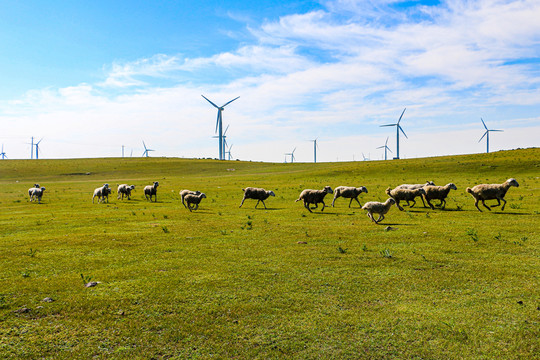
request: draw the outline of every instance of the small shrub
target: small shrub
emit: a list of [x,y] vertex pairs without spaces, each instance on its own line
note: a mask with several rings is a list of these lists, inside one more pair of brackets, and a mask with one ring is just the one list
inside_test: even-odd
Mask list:
[[479,239],[478,235],[475,229],[472,228],[467,230],[467,235],[470,236],[473,241],[477,242]]
[[34,251],[31,247],[28,254],[28,256],[32,257],[36,257],[35,256],[37,252],[37,249],[34,249]]
[[500,232],[495,236],[494,235],[494,239],[499,241],[502,240],[502,236]]
[[347,249],[343,249],[341,246],[339,247],[338,248],[339,253],[344,254],[347,252]]
[[164,233],[169,233],[169,231],[167,227],[166,226],[162,226],[162,229]]
[[385,250],[380,251],[380,253],[383,257],[388,258],[392,258],[393,256],[393,254],[387,249],[383,249]]
[[365,244],[363,244],[362,249],[364,252],[368,251],[367,245]]
[[83,284],[84,285],[91,282],[92,278],[91,276],[86,276],[82,273],[80,274]]
[[513,203],[509,205],[511,209],[521,209],[522,204],[521,203],[517,204],[515,203]]

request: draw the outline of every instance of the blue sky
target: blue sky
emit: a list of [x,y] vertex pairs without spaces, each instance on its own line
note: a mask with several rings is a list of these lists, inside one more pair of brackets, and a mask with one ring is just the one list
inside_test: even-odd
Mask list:
[[378,148],[389,136],[389,148],[395,152],[395,130],[378,126],[395,122],[405,107],[402,125],[409,138],[400,140],[401,158],[484,152],[482,117],[491,128],[505,130],[490,136],[490,151],[540,145],[540,3],[536,1],[398,1],[338,0],[334,1],[193,2],[183,1],[6,2],[0,3],[0,79],[0,140],[9,158],[29,158],[31,136],[41,140],[41,158],[120,156],[123,144],[127,155],[141,156],[143,139],[155,151],[151,156],[217,157],[218,147],[214,136],[216,111],[201,97],[201,93],[220,105],[240,95],[224,112],[224,126],[230,125],[227,139],[234,159],[281,162],[293,148],[298,161],[313,161],[313,145],[308,140],[319,138],[318,161],[380,159],[385,154]]

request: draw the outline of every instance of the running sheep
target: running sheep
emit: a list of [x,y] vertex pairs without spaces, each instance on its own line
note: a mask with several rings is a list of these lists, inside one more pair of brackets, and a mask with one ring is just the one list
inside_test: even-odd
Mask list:
[[438,205],[444,210],[446,203],[446,198],[451,189],[457,190],[456,184],[450,183],[444,186],[433,186],[431,185],[423,187],[425,193],[424,197],[425,197],[428,204],[433,211],[435,207],[431,204],[430,200],[438,199],[442,202]]
[[294,201],[297,202],[303,199],[304,206],[308,211],[312,212],[310,208],[309,209],[309,204],[314,204],[315,206],[311,209],[316,209],[318,206],[318,202],[323,204],[321,211],[323,211],[325,207],[324,198],[327,194],[332,194],[333,192],[330,186],[325,186],[323,190],[318,190],[306,189],[302,191],[298,199]]
[[496,207],[501,205],[501,201],[505,202],[500,210],[503,211],[506,204],[506,200],[504,200],[504,197],[511,186],[519,187],[518,183],[515,178],[510,178],[502,184],[483,184],[477,185],[472,188],[467,187],[466,191],[472,195],[475,199],[475,205],[478,210],[482,211],[478,206],[478,202],[482,200],[482,205],[491,211],[491,208],[485,204],[485,200],[496,200],[499,202],[495,205],[490,206],[492,207]]
[[[384,203],[372,201],[373,202],[368,202],[361,208],[364,210],[368,210],[367,215],[371,220],[377,224],[385,218],[384,216],[390,209],[392,205],[397,202],[392,198],[388,198]],[[380,215],[376,221],[374,218],[373,213]]]
[[[422,188],[412,190],[403,188],[396,188],[392,190],[391,188],[386,188],[386,194],[394,199],[399,210],[401,211],[405,210],[399,205],[400,201],[407,201],[407,206],[414,207],[416,203],[415,198],[426,194],[425,190]],[[410,201],[414,202],[410,205]]]
[[117,199],[120,199],[121,196],[122,201],[125,195],[129,201],[130,200],[131,192],[135,189],[135,185],[132,185],[122,184],[118,186],[117,192],[118,194]]
[[[430,186],[428,185],[435,186],[435,183],[432,181],[428,181],[424,184],[403,184],[396,187],[395,189],[404,189],[413,190],[417,189],[422,188],[425,186]],[[426,207],[426,205],[424,201],[424,197],[422,195],[421,199],[424,207]],[[409,205],[409,203],[407,200],[407,205]]]
[[265,204],[264,201],[265,200],[270,196],[275,196],[275,193],[272,191],[266,191],[265,189],[261,188],[250,187],[246,187],[246,188],[241,190],[245,193],[244,194],[242,201],[239,207],[242,207],[243,203],[244,203],[245,199],[251,199],[258,200],[256,205],[255,206],[256,209],[260,201],[261,202],[262,202],[265,209],[267,209]]
[[197,195],[193,194],[187,194],[184,198],[185,201],[190,212],[193,210],[197,210],[200,203],[203,198],[206,198],[206,195],[203,193],[201,193]]
[[184,200],[186,195],[190,194],[197,195],[201,194],[201,192],[199,191],[193,191],[185,189],[183,191],[182,189],[179,193],[181,197],[182,204],[187,208]]
[[334,197],[332,203],[332,207],[334,207],[335,200],[340,197],[348,198],[350,199],[349,208],[350,208],[353,200],[356,200],[360,207],[363,205],[359,202],[358,197],[362,192],[367,193],[369,193],[368,192],[367,188],[363,186],[359,187],[339,186],[335,188],[334,193]]
[[152,201],[152,196],[154,196],[154,201],[157,202],[157,187],[159,186],[159,182],[156,181],[152,184],[154,185],[148,185],[144,187],[144,192],[146,199]]
[[98,196],[98,203],[104,202],[106,198],[108,203],[108,195],[111,194],[112,190],[110,188],[108,182],[101,187],[95,189],[94,192],[92,199],[92,203],[94,203],[94,198]]

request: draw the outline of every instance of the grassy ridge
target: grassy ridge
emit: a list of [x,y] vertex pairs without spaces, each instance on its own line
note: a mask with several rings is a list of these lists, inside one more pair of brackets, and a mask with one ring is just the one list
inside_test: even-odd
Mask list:
[[[68,357],[155,358],[396,358],[533,358],[539,352],[540,296],[539,195],[540,150],[529,149],[475,155],[394,161],[306,164],[278,164],[154,158],[16,161],[0,161],[0,354],[4,358]],[[370,193],[361,195],[361,202],[386,199],[385,187],[428,180],[441,185],[454,181],[459,190],[450,192],[446,211],[416,207],[400,213],[394,206],[380,226],[372,224],[358,207],[347,208],[348,200],[338,199],[335,207],[309,214],[296,199],[302,189],[344,185],[365,185]],[[521,187],[508,190],[506,211],[478,212],[465,188],[480,183],[498,183],[515,176]],[[133,200],[120,202],[113,193],[109,204],[91,204],[92,190],[105,182],[136,184]],[[268,210],[252,208],[256,202],[248,201],[238,210],[244,186],[259,186],[274,190],[276,197],[267,200]],[[191,213],[180,204],[178,191],[187,188],[207,193],[198,211]],[[28,203],[26,190],[36,182],[47,188],[42,205]],[[144,201],[142,187],[159,180],[158,203]],[[81,275],[101,283],[94,288],[84,288]],[[24,307],[32,310],[25,313],[15,312]],[[54,298],[55,302],[43,302],[44,297]],[[390,224],[395,230],[383,230]]]

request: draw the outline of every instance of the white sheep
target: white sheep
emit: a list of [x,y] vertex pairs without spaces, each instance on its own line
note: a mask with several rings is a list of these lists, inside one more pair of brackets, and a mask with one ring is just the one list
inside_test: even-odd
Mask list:
[[439,205],[444,210],[446,203],[446,198],[448,194],[451,189],[457,190],[456,184],[450,183],[443,186],[434,186],[430,185],[428,186],[424,186],[423,188],[425,192],[424,196],[428,204],[432,210],[435,208],[431,203],[430,200],[437,199],[441,201]]
[[189,210],[189,211],[196,210],[197,210],[200,203],[203,198],[206,198],[206,195],[203,193],[201,193],[197,195],[193,194],[187,194],[184,198],[185,201]]
[[303,199],[304,206],[308,211],[312,212],[310,208],[309,209],[309,204],[314,204],[315,206],[311,209],[316,209],[318,206],[318,202],[323,204],[321,211],[323,211],[325,207],[324,198],[327,194],[332,194],[333,192],[330,186],[325,186],[323,190],[318,190],[306,189],[302,191],[298,199],[294,201],[297,202]]
[[[425,186],[430,186],[428,185],[435,186],[435,183],[432,181],[428,181],[424,184],[403,184],[396,187],[395,189],[405,189],[414,190],[419,188],[423,188]],[[422,195],[421,199],[424,207],[426,207],[426,205],[424,201],[424,197]],[[407,205],[409,206],[409,201],[407,201]]]
[[241,190],[245,193],[244,194],[242,201],[239,207],[242,207],[243,203],[244,203],[245,199],[251,199],[258,200],[257,205],[256,203],[255,207],[256,209],[258,205],[261,200],[266,210],[266,206],[264,202],[269,196],[275,196],[275,193],[272,191],[266,191],[265,189],[261,188],[250,187],[246,187],[246,188]]
[[[383,203],[374,201],[365,203],[362,209],[368,211],[367,215],[371,220],[377,224],[385,218],[384,216],[390,209],[393,204],[395,204],[395,200],[393,198],[389,198]],[[376,221],[373,216],[373,213],[379,214],[379,217]]]
[[121,196],[122,201],[125,195],[129,201],[130,200],[131,192],[135,189],[135,185],[132,185],[122,184],[118,186],[117,192],[118,194],[117,199],[120,199]]
[[28,189],[28,191],[29,197],[31,202],[33,199],[32,195],[34,191],[37,187],[38,190],[40,187],[40,185],[35,183],[33,187]]
[[[418,188],[413,190],[402,188],[394,188],[396,189],[386,188],[386,194],[391,197],[396,201],[396,205],[400,211],[405,210],[400,205],[400,201],[407,201],[408,206],[414,207],[416,203],[415,198],[426,194],[424,188]],[[414,202],[410,205],[410,201]]]
[[41,199],[45,190],[46,190],[45,187],[41,187],[41,188],[34,187],[29,189],[30,200],[31,202],[37,199],[39,204],[40,202],[41,204]]
[[199,191],[193,191],[185,189],[183,191],[182,189],[179,193],[181,197],[182,204],[187,208],[184,201],[186,195],[190,194],[197,195],[201,194],[201,192]]
[[159,182],[156,181],[152,184],[154,185],[148,185],[144,187],[144,192],[146,199],[152,201],[152,196],[156,197],[154,201],[157,202],[157,187],[159,186]]
[[351,207],[351,204],[353,200],[357,201],[360,207],[362,207],[361,203],[359,202],[358,197],[362,192],[367,193],[369,193],[368,192],[367,188],[363,186],[359,187],[339,186],[335,188],[334,193],[334,197],[332,203],[332,207],[334,207],[335,200],[340,197],[348,198],[350,199],[349,208]]
[[485,200],[497,200],[498,204],[490,206],[493,207],[500,206],[502,200],[504,203],[500,211],[504,210],[507,201],[503,199],[508,190],[512,186],[519,187],[518,183],[515,178],[510,178],[502,184],[483,184],[477,185],[472,188],[467,187],[466,191],[472,195],[475,199],[475,205],[480,212],[481,210],[478,206],[478,202],[482,200],[482,205],[491,211],[490,207],[486,206]]
[[104,202],[106,198],[108,203],[108,195],[111,194],[112,190],[110,188],[108,182],[101,187],[95,189],[93,195],[92,199],[92,203],[94,203],[95,196],[96,197],[98,197],[98,203]]

